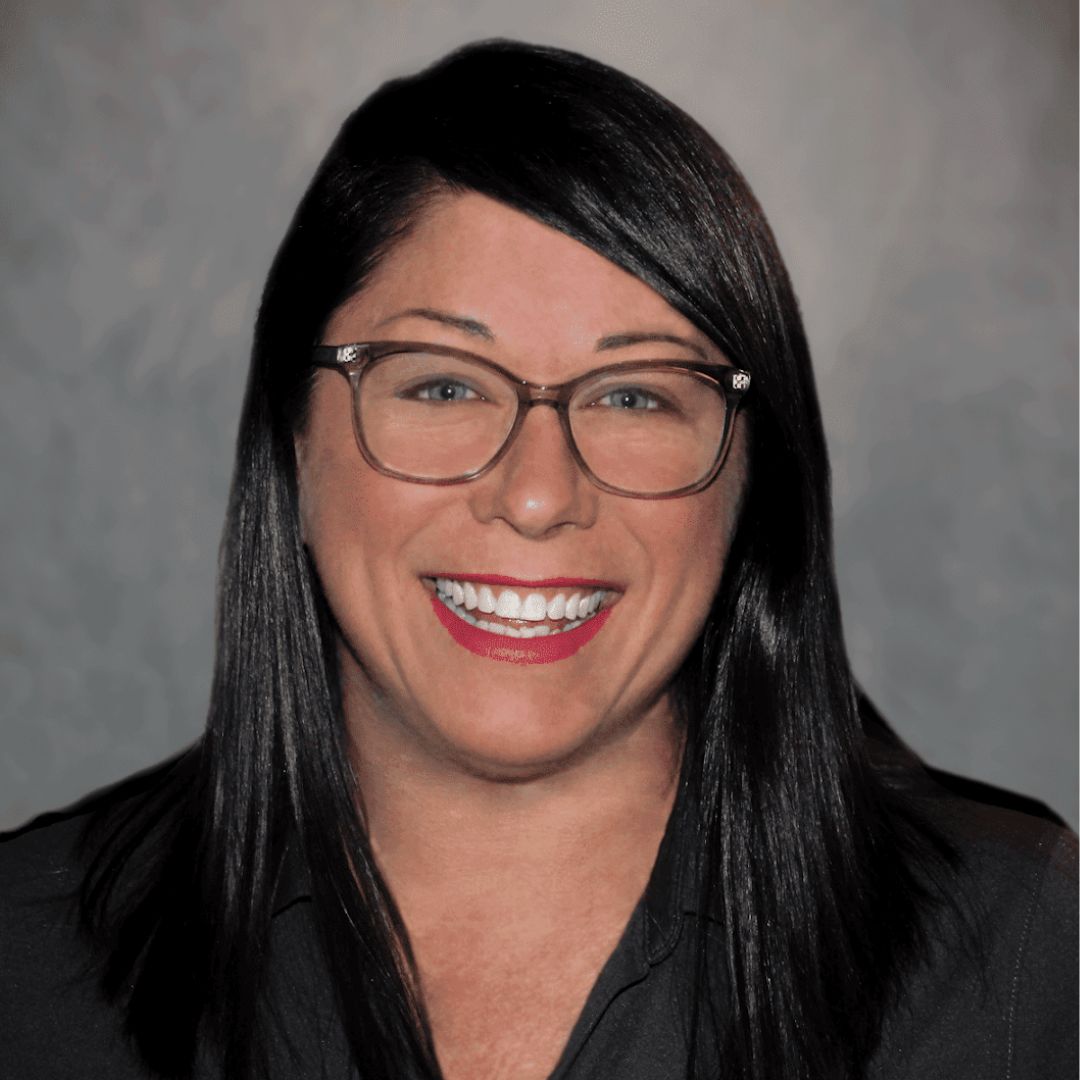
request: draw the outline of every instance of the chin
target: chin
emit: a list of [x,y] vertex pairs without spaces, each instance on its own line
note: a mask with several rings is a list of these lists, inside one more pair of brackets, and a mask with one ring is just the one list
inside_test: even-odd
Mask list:
[[465,722],[450,729],[444,722],[438,730],[446,755],[460,768],[480,778],[518,782],[541,778],[561,771],[589,753],[600,739],[594,725],[575,725],[547,702],[532,709],[515,709],[511,718],[501,709],[498,715],[480,718],[474,714]]

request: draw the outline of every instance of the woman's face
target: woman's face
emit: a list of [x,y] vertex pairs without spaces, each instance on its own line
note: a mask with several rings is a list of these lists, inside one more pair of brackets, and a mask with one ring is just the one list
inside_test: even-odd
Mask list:
[[[642,725],[672,725],[665,689],[701,629],[720,579],[744,481],[744,434],[740,420],[725,467],[712,486],[692,496],[648,501],[602,492],[576,466],[553,408],[531,408],[509,453],[491,471],[468,483],[434,487],[388,477],[369,467],[358,450],[351,425],[351,387],[339,374],[321,369],[314,384],[307,426],[297,442],[304,536],[340,632],[343,690],[348,722],[363,743],[367,724],[402,744],[481,775],[520,778],[545,774],[630,735]],[[624,360],[721,358],[714,345],[648,286],[573,239],[487,197],[472,193],[439,198],[421,213],[410,233],[388,253],[362,291],[333,314],[322,340],[329,345],[381,340],[422,341],[468,349],[539,385],[559,384],[595,367]],[[482,620],[484,583],[496,600],[506,589],[560,614],[559,596],[604,594],[599,615],[579,631],[533,640],[491,635],[463,621],[435,596],[439,577],[459,583],[458,607],[469,607],[468,583],[480,598],[470,614]],[[499,619],[499,608],[486,620],[513,628],[537,623]],[[547,616],[552,631],[569,624]]]

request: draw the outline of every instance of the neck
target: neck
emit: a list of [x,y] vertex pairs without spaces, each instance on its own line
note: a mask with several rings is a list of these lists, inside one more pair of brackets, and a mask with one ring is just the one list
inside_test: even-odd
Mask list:
[[480,775],[409,737],[402,725],[378,721],[356,701],[345,701],[367,828],[379,867],[406,916],[420,904],[437,904],[473,895],[500,896],[509,906],[526,897],[534,905],[547,897],[555,904],[587,882],[594,896],[599,888],[639,895],[647,880],[676,795],[682,737],[666,700],[598,748],[523,780]]

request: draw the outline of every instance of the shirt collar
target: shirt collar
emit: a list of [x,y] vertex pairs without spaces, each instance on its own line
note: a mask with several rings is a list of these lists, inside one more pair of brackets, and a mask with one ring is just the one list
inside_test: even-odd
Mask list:
[[683,780],[671,813],[644,896],[646,923],[646,953],[650,963],[655,963],[673,949],[681,930],[684,916],[701,914],[700,876],[701,868],[695,849],[695,833],[693,818],[695,801]]

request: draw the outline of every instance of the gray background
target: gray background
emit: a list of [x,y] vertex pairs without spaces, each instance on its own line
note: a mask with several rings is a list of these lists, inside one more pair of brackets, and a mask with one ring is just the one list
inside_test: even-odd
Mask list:
[[763,201],[789,262],[808,325],[833,452],[838,562],[848,641],[858,675],[903,735],[936,764],[1045,799],[1075,825],[1077,744],[1076,252],[1076,6],[1066,0],[877,0],[551,3],[288,0],[4,2],[0,19],[0,488],[4,587],[0,629],[0,828],[161,758],[197,734],[208,698],[215,560],[251,326],[261,281],[303,187],[345,113],[387,76],[408,72],[470,38],[503,35],[577,48],[639,76],[697,116],[735,156]]

